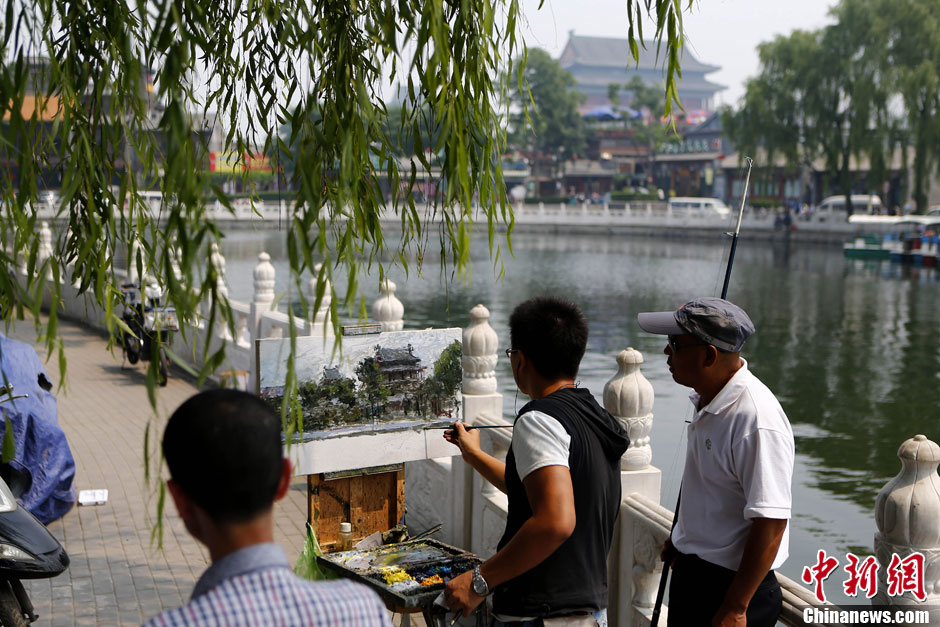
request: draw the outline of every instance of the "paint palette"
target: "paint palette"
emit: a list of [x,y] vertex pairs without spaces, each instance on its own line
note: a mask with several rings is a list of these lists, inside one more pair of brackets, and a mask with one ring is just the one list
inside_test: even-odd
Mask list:
[[344,577],[355,580],[370,586],[390,605],[403,608],[428,607],[450,579],[469,570],[482,562],[473,554],[431,539],[422,539],[370,549],[334,553],[317,557],[320,564]]

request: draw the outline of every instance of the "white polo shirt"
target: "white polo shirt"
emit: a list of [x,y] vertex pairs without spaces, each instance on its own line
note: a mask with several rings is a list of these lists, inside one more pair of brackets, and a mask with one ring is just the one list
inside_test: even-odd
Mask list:
[[[753,518],[789,519],[791,515],[791,488],[794,459],[794,441],[791,427],[783,410],[771,391],[748,370],[746,360],[743,365],[710,403],[695,414],[688,428],[688,449],[682,483],[678,522],[672,534],[673,543],[678,550],[732,570],[738,570]],[[789,524],[771,568],[776,569],[788,558]],[[689,396],[694,406],[698,407],[699,395],[694,392]]]

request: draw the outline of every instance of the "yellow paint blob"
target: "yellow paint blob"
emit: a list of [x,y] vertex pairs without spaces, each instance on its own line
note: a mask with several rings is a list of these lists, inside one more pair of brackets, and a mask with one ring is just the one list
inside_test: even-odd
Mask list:
[[405,571],[399,568],[394,567],[390,568],[382,568],[386,583],[390,585],[395,583],[412,580],[414,579]]

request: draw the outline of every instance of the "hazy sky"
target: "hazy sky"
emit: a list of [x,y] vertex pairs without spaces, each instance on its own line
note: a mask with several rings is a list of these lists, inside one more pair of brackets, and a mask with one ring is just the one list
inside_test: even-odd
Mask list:
[[[683,13],[687,45],[700,61],[723,68],[707,76],[710,80],[728,87],[716,95],[715,104],[735,104],[743,94],[745,79],[758,73],[756,46],[761,42],[796,29],[813,30],[832,22],[827,13],[830,7],[838,3],[832,0],[696,0],[691,11]],[[546,0],[540,10],[538,0],[522,0],[524,16],[523,35],[529,47],[541,47],[557,58],[567,42],[569,29],[580,35],[627,38],[626,0]],[[644,28],[644,36],[651,37],[654,30]]]

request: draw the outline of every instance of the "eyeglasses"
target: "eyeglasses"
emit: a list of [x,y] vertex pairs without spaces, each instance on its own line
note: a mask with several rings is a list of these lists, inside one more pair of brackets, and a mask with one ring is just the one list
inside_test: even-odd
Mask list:
[[678,353],[680,349],[685,347],[704,346],[710,346],[710,344],[702,342],[691,343],[685,344],[680,344],[676,341],[678,336],[672,335],[667,335],[667,344],[672,354]]
[[507,348],[506,350],[505,348],[505,353],[508,359],[511,359],[512,354],[519,352],[519,349]]

